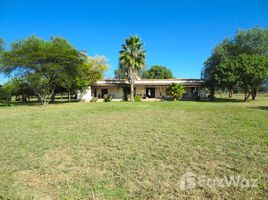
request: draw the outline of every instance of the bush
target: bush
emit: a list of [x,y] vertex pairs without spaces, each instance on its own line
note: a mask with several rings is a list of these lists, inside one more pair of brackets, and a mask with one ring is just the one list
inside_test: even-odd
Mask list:
[[135,102],[141,102],[142,100],[141,96],[137,95],[134,97]]
[[173,83],[166,88],[167,94],[168,94],[173,97],[173,100],[179,100],[181,98],[185,91],[184,86],[180,84],[174,83]]
[[97,97],[93,97],[90,101],[91,102],[97,102],[98,100],[98,98]]
[[111,102],[113,98],[112,99],[112,95],[104,95],[104,102]]
[[9,105],[11,101],[12,96],[10,91],[9,89],[4,87],[0,87],[0,104],[2,104],[4,106]]

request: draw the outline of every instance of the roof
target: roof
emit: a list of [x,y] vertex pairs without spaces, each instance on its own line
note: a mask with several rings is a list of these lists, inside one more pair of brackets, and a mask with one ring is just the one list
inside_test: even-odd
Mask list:
[[[185,86],[203,86],[205,82],[201,79],[139,79],[141,80],[136,80],[134,84],[136,86],[164,86],[169,85],[172,83],[176,83],[181,84]],[[129,85],[129,84],[128,80],[124,79],[111,79],[109,80],[100,80],[96,82],[93,86],[125,86]]]

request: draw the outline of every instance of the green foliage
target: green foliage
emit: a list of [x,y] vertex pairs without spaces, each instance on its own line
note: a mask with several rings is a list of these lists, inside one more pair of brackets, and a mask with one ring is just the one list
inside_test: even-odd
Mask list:
[[141,96],[137,95],[134,97],[134,101],[137,102],[141,102],[142,100]]
[[127,75],[123,67],[119,66],[119,68],[114,71],[114,75],[115,79],[127,79]]
[[243,90],[245,94],[245,96],[244,100],[246,101],[249,97],[250,93],[252,95],[254,100],[256,96],[255,97],[257,91],[263,80],[267,77],[268,73],[268,57],[266,56],[250,55],[245,54],[241,54],[235,58],[234,59],[223,62],[223,65],[228,66],[232,66],[235,70],[235,75],[236,73],[239,77],[239,85]]
[[104,56],[100,56],[92,57],[87,56],[85,62],[83,62],[83,64],[78,66],[78,75],[76,78],[76,82],[79,89],[83,91],[83,90],[87,89],[90,85],[103,78],[103,73],[108,70],[109,66],[107,63],[106,59]]
[[169,79],[173,77],[171,70],[164,66],[161,66],[155,65],[153,66],[149,69],[144,71],[142,75],[142,78],[149,79]]
[[131,36],[125,40],[125,44],[122,45],[122,50],[121,48],[119,60],[121,69],[126,72],[127,76],[127,78],[131,86],[131,101],[134,101],[134,83],[137,78],[138,78],[139,72],[145,65],[145,60],[146,54],[145,56],[145,51],[143,48],[143,44],[138,36]]
[[180,84],[174,83],[173,83],[167,87],[166,90],[167,93],[175,99],[173,100],[179,100],[185,92],[184,86]]
[[9,87],[5,85],[6,86],[0,86],[0,104],[4,106],[9,105],[12,97],[10,88]]
[[4,39],[0,38],[0,54],[4,49]]
[[264,79],[267,75],[267,71],[266,62],[268,54],[268,30],[259,28],[255,28],[247,31],[238,31],[234,38],[225,40],[214,48],[212,54],[206,61],[204,64],[204,67],[202,71],[202,76],[206,81],[207,86],[211,92],[211,96],[214,96],[216,89],[228,89],[231,96],[233,90],[238,87],[242,88],[245,94],[245,99],[246,101],[251,93],[253,99],[255,99],[257,90]]
[[261,85],[258,90],[260,92],[264,92],[268,93],[268,78],[267,78],[263,81],[262,81]]
[[112,95],[108,94],[109,95],[104,95],[104,102],[111,102],[113,98]]
[[237,31],[236,35],[233,41],[236,47],[236,54],[240,54],[257,55],[268,56],[268,29],[262,29],[258,27],[254,28],[246,31],[242,30]]
[[27,80],[22,78],[18,78],[14,77],[16,78],[11,79],[7,84],[10,89],[12,95],[17,97],[21,96],[22,97],[22,101],[27,102],[27,101],[30,97],[34,95],[34,92],[32,88]]
[[102,79],[104,71],[108,69],[108,66],[104,57],[98,56],[94,58],[86,56],[84,53],[78,51],[64,39],[59,37],[51,37],[49,42],[35,36],[31,36],[29,37],[12,43],[11,50],[2,52],[0,61],[1,65],[0,71],[6,74],[14,74],[22,81],[17,81],[13,85],[17,87],[16,95],[20,93],[26,96],[31,92],[38,96],[39,101],[44,104],[48,103],[57,92],[61,93],[66,92],[69,94],[75,93],[79,90],[84,90],[98,79]]
[[55,89],[58,87],[64,87],[68,90],[70,90],[77,75],[77,66],[81,65],[84,60],[84,56],[70,45],[67,41],[62,38],[56,37],[51,37],[49,41],[43,40],[34,36],[29,37],[12,43],[10,51],[6,51],[4,52],[1,60],[3,65],[1,71],[7,74],[16,73],[16,75],[22,77],[27,80],[27,81],[33,89],[35,93],[39,98],[41,103],[46,104],[49,100],[50,96],[54,94]]

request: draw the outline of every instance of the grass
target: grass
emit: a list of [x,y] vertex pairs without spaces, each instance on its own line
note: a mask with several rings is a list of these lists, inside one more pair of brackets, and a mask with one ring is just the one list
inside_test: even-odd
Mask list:
[[[268,199],[268,97],[260,97],[254,102],[142,102],[134,103],[122,102],[100,103],[74,103],[43,106],[13,106],[0,108],[0,199],[192,199]],[[180,176],[188,172],[213,178],[228,175],[239,175],[251,179],[258,179],[258,188],[236,188],[232,187],[218,188],[202,187],[184,191],[180,190]]]

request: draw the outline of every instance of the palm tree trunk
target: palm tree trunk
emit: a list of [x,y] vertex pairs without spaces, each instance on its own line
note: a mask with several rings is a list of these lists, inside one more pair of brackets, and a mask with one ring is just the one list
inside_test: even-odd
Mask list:
[[131,92],[130,101],[133,102],[134,102],[134,85],[135,84],[131,83]]

